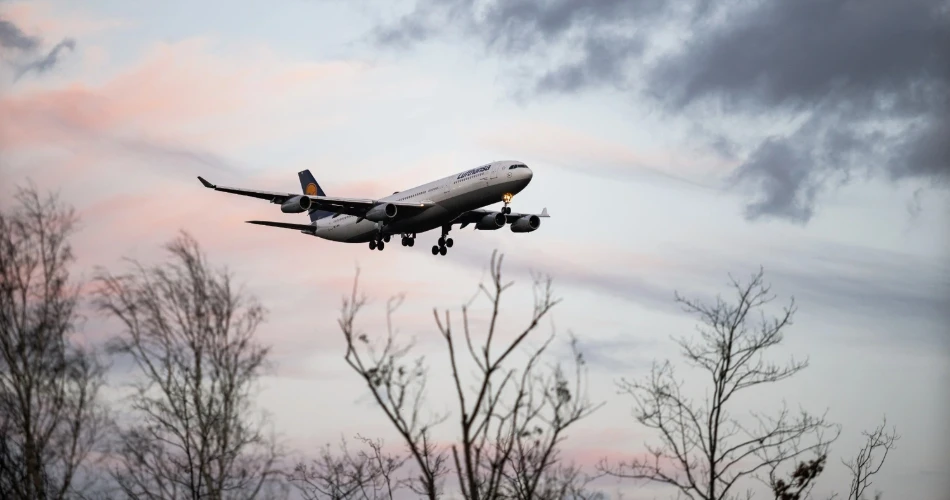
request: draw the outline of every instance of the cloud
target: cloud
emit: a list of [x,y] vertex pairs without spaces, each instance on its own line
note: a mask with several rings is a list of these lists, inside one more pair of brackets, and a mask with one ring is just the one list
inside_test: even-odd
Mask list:
[[188,166],[212,167],[219,171],[234,171],[235,162],[213,152],[215,144],[252,146],[274,138],[283,138],[290,128],[304,134],[292,113],[309,112],[309,127],[321,124],[321,119],[314,119],[317,109],[345,90],[341,89],[361,67],[345,62],[316,63],[281,60],[264,49],[250,50],[239,58],[217,56],[212,42],[202,39],[191,39],[176,43],[155,45],[140,62],[94,84],[77,81],[51,89],[23,90],[0,99],[0,147],[9,152],[50,150],[50,145],[109,158],[132,156],[154,162],[161,168]]
[[24,75],[29,72],[44,73],[50,70],[58,62],[60,53],[63,49],[74,50],[76,43],[74,39],[70,38],[62,41],[53,47],[45,57],[41,58],[20,66],[16,74],[14,81],[18,80]]
[[699,158],[676,151],[657,150],[647,151],[638,151],[624,144],[600,138],[577,129],[540,122],[526,122],[522,121],[494,126],[478,138],[479,144],[505,154],[516,154],[520,157],[528,156],[563,167],[601,175],[612,178],[651,177],[683,184],[708,188],[713,184],[707,180],[711,173],[726,168],[724,163],[705,158]]
[[[734,248],[715,249],[707,246],[700,256],[689,250],[670,252],[670,258],[676,259],[695,286],[703,290],[724,291],[724,269],[740,279],[755,271],[760,263],[764,266],[766,282],[772,283],[774,292],[779,296],[777,303],[786,303],[788,296],[794,296],[799,306],[798,321],[820,319],[820,329],[846,329],[860,336],[861,343],[879,343],[904,348],[929,350],[950,348],[950,337],[946,333],[946,326],[950,320],[950,268],[942,263],[930,262],[908,254],[826,241],[802,241],[750,246],[746,252],[737,254]],[[852,334],[846,332],[835,334],[839,341]],[[872,337],[867,332],[886,332]],[[758,256],[751,260],[748,255]]]
[[[505,255],[504,272],[522,276],[538,273],[552,276],[556,286],[576,287],[635,303],[653,310],[679,313],[680,309],[675,303],[673,290],[666,283],[660,284],[643,276],[648,269],[654,277],[658,275],[655,270],[657,264],[656,259],[631,255],[594,258],[584,258],[584,251],[565,252],[561,255],[571,255],[571,259],[567,260],[547,253],[533,252]],[[447,258],[468,267],[485,268],[488,262],[486,256],[490,255],[492,242],[483,240],[453,247]]]
[[950,181],[950,78],[950,5],[944,0],[889,1],[823,0],[712,3],[704,0],[682,3],[643,1],[520,0],[485,4],[466,0],[419,0],[408,15],[378,27],[372,35],[378,44],[405,47],[427,40],[458,33],[508,61],[523,65],[533,76],[533,92],[570,94],[610,86],[661,103],[671,119],[701,123],[710,150],[734,160],[735,170],[723,180],[752,197],[745,209],[747,219],[774,218],[807,224],[825,193],[859,175],[927,183],[944,190]]
[[18,80],[25,74],[29,72],[44,73],[50,71],[59,61],[60,54],[63,49],[73,50],[77,42],[72,38],[65,38],[55,45],[44,55],[37,58],[34,53],[41,47],[43,42],[42,38],[36,35],[28,35],[18,26],[16,19],[12,19],[7,15],[0,14],[0,56],[6,58],[12,55],[14,59],[30,58],[25,62],[21,63],[11,62],[17,69],[14,81]]
[[13,49],[21,51],[31,51],[36,49],[39,45],[41,40],[37,37],[29,36],[24,33],[16,24],[4,18],[0,17],[0,48],[7,49]]
[[950,178],[950,146],[938,137],[946,137],[950,112],[950,18],[946,2],[912,0],[904,2],[835,0],[829,1],[808,0],[799,2],[762,2],[724,22],[700,31],[679,51],[659,61],[648,76],[648,87],[674,111],[705,101],[715,101],[730,113],[755,115],[782,113],[803,118],[797,130],[764,138],[734,173],[734,182],[755,184],[761,199],[747,205],[747,216],[751,219],[767,216],[806,222],[813,216],[817,196],[833,177],[845,182],[858,170],[882,171],[891,179],[919,178],[945,185]]

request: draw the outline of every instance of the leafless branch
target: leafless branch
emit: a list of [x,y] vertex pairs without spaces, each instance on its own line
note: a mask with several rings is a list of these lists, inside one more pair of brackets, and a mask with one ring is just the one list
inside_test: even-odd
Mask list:
[[361,450],[355,454],[349,451],[345,441],[341,442],[339,454],[334,454],[329,444],[324,448],[319,457],[309,464],[299,463],[289,477],[306,500],[368,500],[393,499],[393,493],[402,485],[392,476],[407,460],[382,452],[382,442],[359,437],[369,450]]
[[58,499],[82,495],[90,484],[80,480],[80,476],[94,477],[88,467],[93,464],[93,452],[105,450],[103,438],[109,426],[105,408],[98,400],[99,390],[104,380],[104,367],[93,350],[79,347],[71,340],[79,319],[76,309],[79,298],[79,285],[71,282],[69,269],[74,259],[69,241],[77,220],[72,209],[62,205],[54,194],[42,199],[33,185],[17,190],[14,206],[7,212],[0,212],[0,498],[19,499]]
[[619,477],[638,479],[671,485],[686,497],[713,500],[730,498],[737,482],[746,478],[761,478],[766,471],[774,478],[778,469],[807,453],[822,453],[838,436],[841,428],[804,411],[794,416],[785,407],[774,417],[752,412],[753,427],[729,415],[730,401],[737,392],[757,386],[779,382],[793,376],[807,366],[807,361],[790,360],[785,365],[767,361],[764,356],[769,348],[779,345],[795,311],[793,300],[778,317],[768,320],[763,313],[755,324],[750,315],[774,299],[760,269],[745,285],[732,278],[731,284],[736,295],[733,303],[717,297],[715,304],[707,305],[675,295],[686,311],[697,315],[701,323],[697,335],[676,340],[687,363],[707,375],[711,394],[700,404],[687,396],[670,363],[654,364],[650,376],[642,381],[620,381],[620,390],[634,399],[638,423],[659,432],[660,445],[647,445],[648,456],[613,466],[602,462],[600,468],[604,473]]
[[[850,470],[852,477],[848,500],[863,500],[866,489],[872,485],[871,477],[880,471],[889,452],[895,448],[896,441],[900,439],[895,427],[888,431],[886,430],[887,420],[885,415],[881,424],[870,432],[865,431],[862,433],[866,438],[865,444],[855,457],[849,461],[841,461]],[[880,454],[876,458],[875,454]]]
[[423,419],[426,372],[422,357],[409,361],[408,356],[413,343],[401,343],[392,325],[392,316],[404,300],[401,295],[392,299],[387,303],[387,336],[382,342],[371,341],[367,335],[355,329],[355,318],[368,300],[358,292],[358,270],[351,296],[344,300],[339,324],[347,344],[345,359],[348,364],[366,383],[374,399],[394,426],[408,448],[409,454],[417,467],[419,475],[406,483],[408,487],[417,493],[431,499],[437,498],[440,478],[447,473],[445,452],[437,449],[431,438],[431,428],[445,420],[446,416],[434,415]]
[[184,233],[166,246],[171,258],[163,265],[147,268],[133,261],[133,272],[117,276],[100,270],[96,304],[103,312],[119,321],[124,332],[111,343],[113,352],[131,358],[140,374],[131,384],[136,391],[130,399],[133,418],[120,432],[119,464],[113,474],[124,494],[136,498],[258,498],[283,491],[275,464],[279,456],[277,446],[249,416],[252,409],[251,390],[264,368],[268,349],[254,341],[254,333],[264,317],[264,308],[234,287],[229,273],[212,269],[193,238]]
[[[526,340],[559,301],[553,297],[550,279],[535,278],[535,303],[527,324],[506,337],[500,316],[504,293],[513,283],[502,280],[502,258],[495,253],[491,260],[491,283],[479,286],[480,293],[490,302],[490,315],[484,335],[480,341],[471,326],[470,303],[462,307],[461,336],[465,338],[462,349],[449,312],[433,312],[438,330],[446,345],[455,396],[458,406],[459,439],[449,447],[426,455],[420,451],[429,434],[415,430],[416,417],[422,410],[426,374],[420,359],[410,371],[401,363],[412,345],[398,343],[389,320],[393,308],[387,310],[387,336],[381,348],[353,329],[353,318],[365,302],[355,287],[350,298],[345,301],[340,325],[348,344],[346,360],[363,378],[386,415],[403,438],[422,473],[417,489],[429,498],[436,498],[438,491],[433,485],[434,479],[448,470],[443,460],[450,453],[460,492],[466,500],[497,499],[582,498],[587,482],[576,468],[560,465],[558,451],[568,428],[597,409],[586,397],[586,372],[583,359],[573,341],[574,381],[557,364],[548,372],[541,372],[539,365],[554,336],[548,337],[540,346],[524,352],[528,358],[517,368],[516,356],[526,344]],[[464,356],[475,368],[474,385],[467,381]],[[357,342],[366,345],[365,350],[376,354],[370,357],[355,355]],[[410,398],[412,403],[408,411],[401,403]],[[430,429],[434,422],[430,419],[422,429]],[[437,456],[437,461],[429,462],[427,456]]]

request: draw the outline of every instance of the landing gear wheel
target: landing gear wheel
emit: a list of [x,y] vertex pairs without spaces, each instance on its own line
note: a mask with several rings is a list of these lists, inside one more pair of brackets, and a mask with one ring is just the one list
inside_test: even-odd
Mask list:
[[375,240],[371,240],[369,243],[369,247],[371,250],[375,250],[377,246],[377,242]]
[[387,243],[390,242],[391,237],[392,236],[388,234],[383,237],[383,241]]
[[379,243],[378,241],[377,248],[380,252],[381,251],[383,250],[385,245],[384,241],[380,241]]
[[406,237],[402,237],[401,240],[401,245],[405,247],[406,246],[408,246],[408,240]]
[[441,246],[435,245],[432,248],[432,253],[433,255],[437,255],[440,251]]
[[440,247],[439,248],[439,253],[443,256],[445,256],[447,253],[447,248],[444,246]]
[[450,248],[453,246],[454,242],[452,238],[447,238],[444,245]]
[[443,237],[440,237],[438,241],[438,246],[443,247],[441,246],[445,246],[446,243],[444,235]]
[[414,245],[414,238],[410,238],[408,239],[407,240],[407,244],[410,248],[411,247]]

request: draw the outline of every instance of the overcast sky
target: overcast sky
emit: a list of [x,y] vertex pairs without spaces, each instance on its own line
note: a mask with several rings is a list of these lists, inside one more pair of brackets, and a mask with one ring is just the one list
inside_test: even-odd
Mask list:
[[[811,357],[808,370],[755,398],[756,409],[769,410],[783,397],[844,425],[818,490],[844,492],[849,484],[839,458],[855,454],[862,434],[886,415],[903,436],[874,485],[890,498],[943,499],[950,488],[950,262],[950,3],[930,0],[708,2],[538,0],[375,2],[365,1],[0,1],[0,191],[4,198],[27,179],[61,194],[83,217],[75,242],[81,279],[99,265],[122,271],[124,256],[156,263],[162,245],[183,228],[196,236],[216,264],[226,265],[271,312],[258,337],[273,346],[275,367],[260,397],[284,437],[300,451],[357,432],[396,440],[342,360],[343,342],[334,318],[359,264],[363,286],[376,300],[364,317],[367,329],[380,324],[385,297],[407,291],[407,303],[395,319],[434,356],[444,355],[431,319],[431,306],[456,308],[472,296],[494,248],[506,254],[506,270],[518,281],[507,316],[513,329],[530,314],[529,270],[550,273],[564,302],[555,309],[556,328],[577,334],[591,361],[591,396],[608,404],[569,436],[571,455],[583,463],[635,454],[653,437],[630,418],[632,402],[615,395],[615,380],[644,375],[651,361],[675,355],[669,335],[691,333],[694,322],[673,303],[673,292],[706,298],[726,289],[729,272],[743,278],[762,266],[781,301],[794,296],[800,309],[779,356]],[[428,250],[438,234],[423,234],[413,249],[391,244],[384,253],[243,223],[251,218],[303,222],[264,202],[204,190],[195,175],[217,183],[280,191],[299,191],[296,172],[309,167],[329,196],[377,197],[502,158],[525,161],[534,171],[534,181],[512,202],[516,211],[550,211],[537,233],[456,231],[449,255],[434,258]],[[90,315],[82,336],[95,343],[115,333],[113,325]],[[624,483],[628,498],[652,498],[673,492]]]

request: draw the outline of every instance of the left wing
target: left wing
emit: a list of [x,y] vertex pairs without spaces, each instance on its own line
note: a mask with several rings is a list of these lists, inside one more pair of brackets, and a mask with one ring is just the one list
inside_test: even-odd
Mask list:
[[204,187],[219,191],[267,200],[275,204],[282,204],[292,198],[299,196],[310,198],[312,205],[312,209],[318,209],[362,217],[372,208],[382,203],[391,204],[401,209],[398,215],[403,215],[405,210],[412,215],[432,206],[432,202],[416,202],[386,201],[363,198],[347,198],[322,196],[244,189],[214,185],[203,178],[197,177]]
[[[478,209],[465,212],[452,221],[452,224],[461,224],[460,230],[470,224],[475,224],[482,220],[487,215],[499,212],[496,210]],[[545,207],[540,214],[531,214],[521,213],[503,214],[506,218],[506,222],[509,224],[513,223],[522,218],[534,216],[539,217],[550,217]]]

